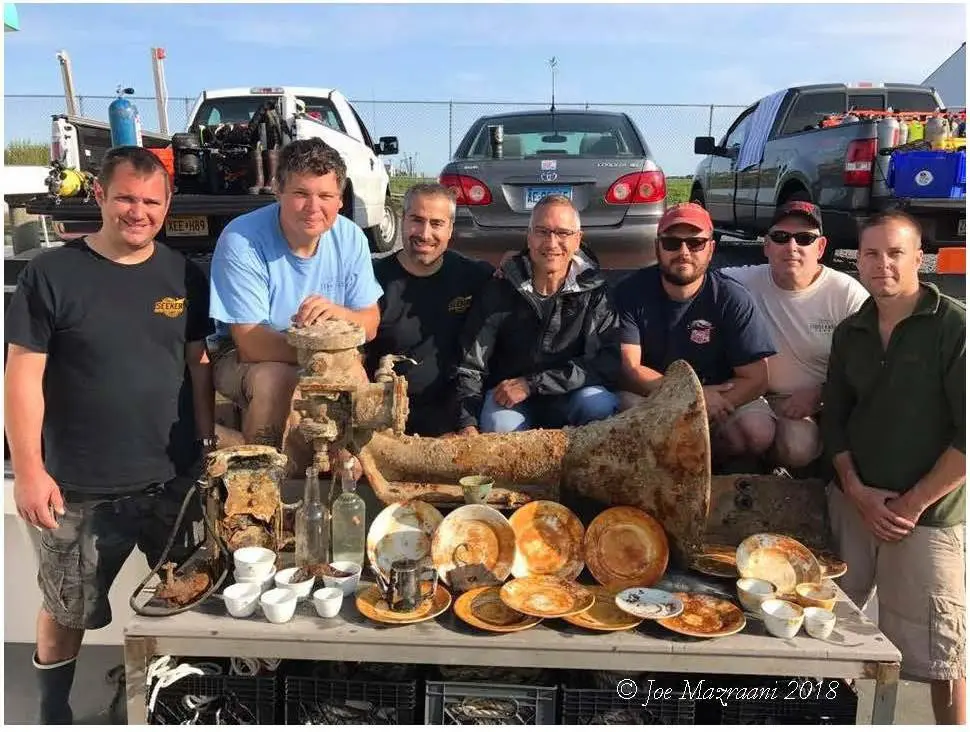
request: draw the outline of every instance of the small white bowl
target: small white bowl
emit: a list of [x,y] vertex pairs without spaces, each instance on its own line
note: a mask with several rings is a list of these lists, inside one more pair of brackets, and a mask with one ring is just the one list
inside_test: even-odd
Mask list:
[[331,587],[318,590],[313,593],[313,603],[318,614],[324,618],[333,618],[339,613],[342,603],[344,595],[340,588]]
[[256,577],[246,580],[240,578],[234,570],[234,580],[238,583],[256,584],[260,586],[262,592],[264,592],[274,588],[276,582],[274,582],[276,571],[274,566],[270,566],[269,571],[262,577]]
[[804,619],[804,612],[801,607],[793,603],[778,599],[771,599],[761,603],[761,613],[764,624],[769,633],[780,638],[790,639],[796,635],[801,627]]
[[260,605],[265,616],[271,623],[285,623],[292,619],[297,605],[297,597],[295,592],[289,589],[277,588],[263,593],[260,597]]
[[812,637],[821,640],[827,639],[834,629],[836,621],[836,617],[833,612],[817,607],[809,607],[804,609],[804,626],[807,633]]
[[300,582],[291,582],[292,578],[300,569],[296,567],[292,567],[275,572],[275,583],[278,588],[288,589],[294,591],[298,599],[304,599],[309,597],[315,583],[316,578],[312,576],[307,580]]
[[736,581],[736,587],[739,599],[743,607],[750,612],[760,616],[761,604],[767,600],[774,598],[776,589],[774,585],[768,581],[752,578],[743,578]]
[[253,547],[242,547],[233,553],[234,565],[234,575],[238,581],[248,582],[261,580],[269,572],[273,570],[277,555],[272,551],[263,547]]
[[324,574],[323,579],[325,587],[330,588],[337,588],[342,590],[343,596],[348,596],[353,595],[357,588],[361,574],[362,568],[360,564],[348,561],[335,561],[330,563],[330,566],[335,569],[346,572],[353,572],[353,575],[346,577],[332,577]]
[[222,593],[227,610],[232,617],[241,618],[248,617],[254,613],[259,604],[260,595],[262,591],[260,585],[251,583],[236,583],[225,588]]

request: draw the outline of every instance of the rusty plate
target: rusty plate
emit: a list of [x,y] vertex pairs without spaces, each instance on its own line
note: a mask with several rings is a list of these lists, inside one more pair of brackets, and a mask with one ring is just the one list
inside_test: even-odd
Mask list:
[[508,582],[501,588],[500,595],[502,601],[512,609],[527,615],[543,618],[554,618],[577,614],[587,610],[594,604],[595,598],[588,588],[582,586],[575,582],[551,576],[536,576],[515,579]]
[[584,539],[584,550],[586,563],[595,579],[602,585],[613,591],[618,591],[635,586],[652,586],[665,572],[669,557],[667,537],[661,524],[643,510],[628,506],[617,506],[605,510],[591,522]]
[[421,562],[430,558],[432,539],[443,518],[440,512],[434,507],[422,501],[415,500],[390,504],[375,517],[367,536],[367,554],[369,562],[387,578],[393,561],[400,559],[411,559]]
[[507,606],[501,599],[499,587],[479,587],[464,593],[456,600],[454,610],[456,615],[466,623],[480,629],[493,632],[513,632],[533,627],[541,622],[541,618],[523,614]]
[[741,576],[765,580],[775,585],[778,594],[788,594],[793,592],[796,585],[807,582],[819,583],[822,578],[820,565],[811,551],[793,538],[777,534],[764,533],[753,535],[744,540],[737,549],[737,567]]
[[694,557],[690,565],[692,569],[706,575],[723,578],[738,578],[736,559],[736,548],[728,545],[704,545],[701,553]]
[[[451,603],[452,598],[447,589],[439,584],[436,590],[434,597],[421,603],[415,610],[407,612],[397,612],[392,610],[383,598],[377,585],[372,584],[359,591],[356,598],[356,607],[361,614],[375,622],[389,624],[408,624],[420,622],[434,618],[447,610]],[[422,592],[430,592],[432,582],[422,582]]]
[[742,610],[729,601],[712,595],[693,593],[673,593],[684,605],[683,613],[675,617],[657,619],[657,623],[665,628],[685,635],[704,638],[720,637],[735,634],[745,627],[746,621]]
[[443,581],[456,590],[463,591],[479,587],[500,585],[509,576],[515,554],[515,534],[508,520],[496,509],[479,503],[463,506],[451,512],[439,525],[432,541],[431,554],[433,563]]
[[813,549],[811,550],[819,564],[821,571],[822,579],[833,579],[843,576],[847,571],[847,564],[831,552],[824,550],[817,550]]
[[577,578],[584,568],[583,550],[584,527],[578,517],[567,507],[554,501],[538,500],[529,503],[515,511],[509,520],[515,534],[515,557],[511,573],[517,578],[535,575],[550,575],[572,580]]
[[641,623],[642,619],[625,612],[618,607],[615,601],[615,593],[601,586],[585,586],[594,596],[594,603],[592,607],[578,614],[564,617],[567,622],[582,628],[599,631],[621,631],[633,629]]

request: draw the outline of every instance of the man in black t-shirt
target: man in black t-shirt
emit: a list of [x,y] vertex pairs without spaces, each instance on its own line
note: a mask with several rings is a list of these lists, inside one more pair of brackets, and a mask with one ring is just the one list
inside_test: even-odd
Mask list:
[[[190,376],[195,428],[203,451],[212,448],[214,395],[204,340],[210,332],[206,275],[182,256],[154,240],[165,219],[171,197],[168,174],[157,156],[142,147],[121,147],[107,152],[95,189],[103,224],[96,234],[40,254],[23,270],[6,316],[5,423],[14,471],[14,495],[19,515],[42,532],[38,579],[44,602],[37,623],[37,647],[34,659],[40,686],[40,723],[71,724],[69,696],[84,631],[110,624],[109,589],[136,544],[154,567],[165,547],[190,480],[174,480],[185,463],[185,422],[179,408],[187,369]],[[175,549],[189,550],[191,537],[185,535]]]
[[[767,358],[776,353],[767,328],[749,293],[732,279],[709,269],[714,250],[713,225],[707,212],[697,204],[685,203],[668,208],[658,225],[657,265],[636,271],[618,286],[616,296],[619,315],[623,382],[632,395],[645,396],[658,386],[670,363],[682,359],[689,363],[702,383],[711,430],[711,447],[715,459],[761,455],[771,446],[774,434],[773,414],[763,396],[767,388]],[[628,406],[634,398],[624,395],[623,403]]]
[[455,215],[456,197],[452,189],[436,184],[417,184],[407,191],[404,202],[401,250],[374,263],[375,275],[385,294],[380,300],[381,318],[376,337],[367,347],[367,369],[372,375],[381,356],[395,354],[413,359],[417,364],[401,363],[396,369],[408,379],[409,414],[406,432],[423,436],[439,436],[457,430],[457,404],[455,399],[454,374],[459,356],[459,335],[472,301],[493,274],[492,266],[447,250]]

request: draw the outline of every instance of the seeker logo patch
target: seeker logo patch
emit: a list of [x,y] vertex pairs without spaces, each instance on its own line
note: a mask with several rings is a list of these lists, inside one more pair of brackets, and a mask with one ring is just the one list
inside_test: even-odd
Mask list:
[[450,313],[459,313],[457,314],[465,313],[469,308],[472,302],[472,296],[459,296],[450,301],[447,306],[447,311]]
[[157,301],[154,305],[154,314],[159,314],[169,318],[176,318],[182,315],[185,309],[185,297],[179,298],[167,297]]

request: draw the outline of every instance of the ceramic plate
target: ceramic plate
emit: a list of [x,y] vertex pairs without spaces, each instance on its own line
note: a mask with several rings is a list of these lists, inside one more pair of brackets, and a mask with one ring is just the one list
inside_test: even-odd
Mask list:
[[736,547],[725,545],[704,545],[701,553],[695,556],[691,562],[690,568],[703,574],[721,578],[738,578],[736,559]]
[[792,594],[797,584],[808,582],[819,583],[822,578],[820,566],[814,555],[804,546],[792,538],[776,534],[763,533],[750,536],[738,546],[736,557],[740,576],[766,580],[775,585],[778,594]]
[[538,500],[529,503],[515,511],[509,520],[515,534],[516,550],[511,573],[517,578],[535,575],[550,575],[574,581],[584,568],[583,550],[584,527],[576,515],[564,505],[552,501]]
[[501,599],[499,587],[480,587],[462,594],[455,602],[454,613],[465,622],[474,627],[491,632],[513,632],[533,627],[541,622],[541,618],[525,615],[507,606]]
[[501,588],[500,595],[502,601],[511,608],[524,614],[542,618],[554,618],[577,614],[589,609],[595,602],[594,594],[586,588],[574,582],[549,576],[538,576],[515,579],[508,582]]
[[[452,598],[447,589],[439,584],[434,597],[421,603],[415,610],[408,612],[398,612],[391,610],[386,601],[382,598],[379,588],[375,585],[370,585],[358,592],[356,599],[356,605],[359,612],[369,619],[379,623],[392,624],[407,624],[421,622],[435,617],[447,610],[451,603]],[[422,590],[427,593],[431,587],[430,582],[422,582]]]
[[669,551],[667,539],[662,526],[652,516],[637,508],[625,506],[611,507],[598,515],[591,523],[586,533],[584,544],[585,561],[595,579],[602,585],[613,591],[639,586],[651,586],[663,575],[668,563]]
[[614,604],[620,609],[632,615],[642,619],[652,619],[671,618],[680,615],[683,611],[683,602],[674,594],[656,589],[641,587],[627,588],[614,596]]
[[370,565],[378,569],[387,579],[392,561],[400,559],[411,559],[424,563],[430,558],[432,538],[442,520],[442,515],[435,507],[422,501],[414,500],[390,504],[375,517],[367,536],[367,554]]
[[500,585],[509,576],[515,553],[515,534],[509,522],[498,510],[485,505],[473,504],[454,509],[439,525],[434,535],[431,550],[432,561],[442,581],[461,592],[477,587]]
[[633,629],[641,623],[642,619],[623,611],[617,606],[614,593],[606,588],[598,586],[585,586],[594,596],[594,603],[592,607],[578,614],[562,618],[572,624],[587,629],[601,631],[621,631]]
[[735,634],[745,627],[746,622],[743,612],[730,601],[710,595],[690,593],[674,593],[683,604],[683,612],[676,617],[658,619],[657,623],[665,628],[685,635],[704,638],[720,637]]
[[831,552],[824,550],[811,550],[820,566],[822,579],[833,579],[843,576],[847,571],[847,564]]

